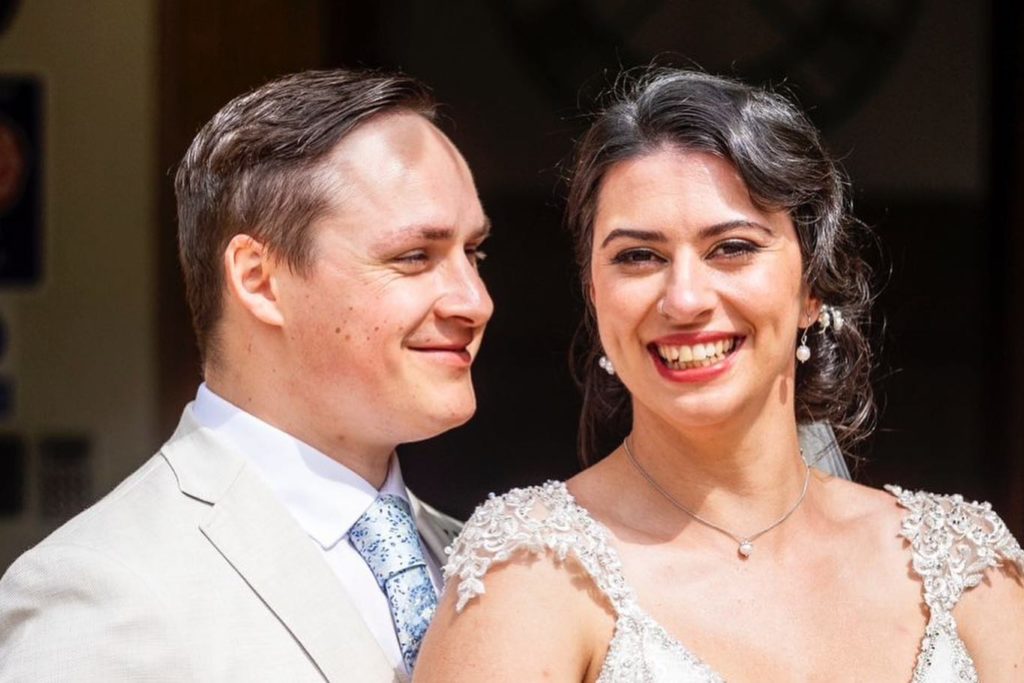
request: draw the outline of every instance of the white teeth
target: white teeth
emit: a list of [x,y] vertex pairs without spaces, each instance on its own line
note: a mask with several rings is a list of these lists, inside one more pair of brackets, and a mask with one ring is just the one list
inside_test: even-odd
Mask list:
[[708,367],[719,362],[736,347],[736,338],[726,338],[708,343],[700,343],[690,346],[656,345],[657,352],[671,369],[684,369],[688,367]]

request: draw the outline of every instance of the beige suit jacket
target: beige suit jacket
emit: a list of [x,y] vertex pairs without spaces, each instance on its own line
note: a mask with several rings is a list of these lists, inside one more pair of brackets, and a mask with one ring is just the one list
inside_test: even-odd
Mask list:
[[[195,422],[187,411],[174,435],[156,455],[96,505],[77,516],[15,562],[0,581],[0,681],[331,681],[392,683],[406,679],[388,661],[316,547],[244,459]],[[420,533],[436,557],[443,558],[443,548],[457,535],[460,524],[410,497]]]

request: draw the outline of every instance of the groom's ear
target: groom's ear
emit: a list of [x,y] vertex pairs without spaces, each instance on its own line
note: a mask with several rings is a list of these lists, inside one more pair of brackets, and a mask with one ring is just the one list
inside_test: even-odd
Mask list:
[[268,325],[279,326],[283,323],[283,316],[279,304],[277,292],[276,271],[279,265],[264,243],[246,234],[237,234],[228,242],[223,255],[223,264],[226,287],[229,295],[255,318]]

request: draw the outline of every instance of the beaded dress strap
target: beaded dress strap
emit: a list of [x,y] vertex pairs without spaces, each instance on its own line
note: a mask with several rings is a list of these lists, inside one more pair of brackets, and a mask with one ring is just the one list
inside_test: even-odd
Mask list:
[[607,531],[577,504],[563,482],[549,481],[541,486],[514,489],[501,496],[492,495],[478,507],[452,546],[445,551],[450,556],[444,570],[445,581],[457,580],[457,611],[461,611],[469,601],[485,593],[484,576],[492,566],[508,561],[518,553],[544,554],[550,552],[559,563],[571,557],[581,565],[619,614],[635,605],[635,596],[626,584],[618,557],[608,542]]
[[899,533],[912,544],[912,567],[924,584],[924,600],[932,611],[950,612],[965,591],[979,584],[986,569],[1009,563],[1024,575],[1024,551],[989,503],[967,502],[959,495],[950,496],[907,491],[897,486],[888,485],[884,488],[895,496],[901,506],[908,510]]

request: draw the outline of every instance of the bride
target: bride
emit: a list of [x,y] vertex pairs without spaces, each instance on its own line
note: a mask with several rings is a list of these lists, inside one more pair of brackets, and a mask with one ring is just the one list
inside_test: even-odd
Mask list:
[[[1024,552],[988,505],[892,487],[876,490],[828,476],[804,462],[796,425],[828,419],[846,446],[866,436],[873,408],[867,381],[871,359],[863,333],[869,300],[866,268],[858,252],[860,226],[847,212],[844,179],[806,118],[782,97],[695,71],[655,70],[619,89],[578,145],[568,205],[588,306],[584,328],[592,333],[580,443],[592,465],[567,482],[511,491],[480,506],[451,550],[447,589],[416,666],[416,681],[913,681],[1024,681]],[[608,454],[593,452],[601,433],[629,434]]]

